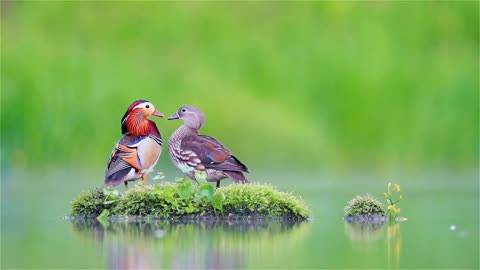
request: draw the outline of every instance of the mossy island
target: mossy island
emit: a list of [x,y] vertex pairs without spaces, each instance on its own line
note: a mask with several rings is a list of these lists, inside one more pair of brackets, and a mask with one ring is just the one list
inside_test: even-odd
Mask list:
[[364,223],[382,223],[387,221],[386,214],[383,204],[371,195],[370,194],[362,195],[363,196],[358,195],[349,201],[344,209],[345,213],[345,220],[349,222]]
[[279,191],[271,185],[254,183],[250,184],[232,184],[215,190],[212,185],[205,182],[195,184],[191,179],[174,182],[163,182],[143,187],[137,186],[123,193],[113,189],[103,189],[99,188],[81,192],[71,203],[71,218],[101,218],[110,220],[125,219],[147,219],[151,218],[185,220],[199,220],[203,219],[218,220],[268,219],[277,220],[300,221],[308,219],[311,215],[311,211],[302,198],[292,193]]

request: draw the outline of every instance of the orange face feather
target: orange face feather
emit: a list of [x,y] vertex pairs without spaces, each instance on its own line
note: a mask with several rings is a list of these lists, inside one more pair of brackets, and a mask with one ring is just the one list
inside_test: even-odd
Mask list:
[[137,100],[130,105],[127,111],[122,119],[122,134],[129,133],[133,135],[145,135],[152,134],[159,135],[159,132],[154,122],[146,118],[148,117],[146,116],[153,115],[160,117],[163,117],[163,114],[155,110],[154,106],[149,102],[145,100]]
[[126,122],[127,129],[131,135],[148,135],[152,130],[152,125],[156,125],[152,121],[146,118],[142,109],[137,109],[128,115]]

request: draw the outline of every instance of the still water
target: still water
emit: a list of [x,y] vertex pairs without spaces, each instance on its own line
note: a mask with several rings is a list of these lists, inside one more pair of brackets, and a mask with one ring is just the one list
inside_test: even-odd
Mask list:
[[[299,223],[201,223],[181,224],[170,221],[130,222],[111,222],[102,224],[95,220],[73,221],[63,219],[69,212],[69,203],[81,190],[94,187],[93,177],[82,172],[74,173],[69,170],[58,172],[24,172],[2,169],[1,250],[1,268],[204,268],[479,268],[479,195],[478,170],[457,172],[397,173],[394,179],[382,172],[317,174],[313,173],[276,173],[274,177],[267,171],[252,175],[253,179],[274,184],[282,190],[293,190],[307,201],[314,213],[314,219]],[[400,183],[405,199],[400,203],[401,215],[407,217],[408,221],[390,225],[368,225],[350,224],[343,221],[343,209],[347,201],[356,194],[371,193],[380,199],[388,180]]]

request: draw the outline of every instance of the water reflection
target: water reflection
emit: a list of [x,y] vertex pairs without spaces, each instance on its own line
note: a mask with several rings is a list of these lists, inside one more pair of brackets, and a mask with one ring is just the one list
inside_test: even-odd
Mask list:
[[290,246],[295,247],[294,243],[303,239],[309,226],[308,222],[296,223],[289,223],[274,221],[266,222],[192,222],[188,224],[156,220],[145,222],[109,222],[103,224],[96,220],[72,220],[72,229],[75,235],[103,244],[107,260],[106,267],[114,269],[133,268],[247,268],[249,255],[254,252],[280,245],[284,248]]
[[349,222],[345,222],[344,228],[345,232],[352,241],[366,241],[366,242],[383,238],[382,230],[381,230],[385,223],[363,223]]
[[400,224],[392,224],[388,226],[387,231],[387,252],[388,264],[389,268],[400,268],[400,259],[401,255],[402,239],[400,229]]
[[345,234],[349,237],[354,248],[362,250],[377,248],[381,242],[382,238],[386,244],[386,250],[380,246],[380,250],[385,250],[389,268],[400,268],[400,263],[402,247],[402,239],[400,229],[402,224],[398,223],[393,224],[377,223],[368,223],[344,222],[344,228]]

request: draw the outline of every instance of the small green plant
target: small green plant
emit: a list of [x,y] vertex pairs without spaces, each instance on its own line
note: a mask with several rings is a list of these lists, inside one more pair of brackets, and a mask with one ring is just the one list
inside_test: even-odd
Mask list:
[[107,209],[103,209],[103,211],[95,218],[103,225],[108,225],[108,216],[110,213],[111,212]]
[[203,171],[195,170],[195,178],[197,182],[198,186],[197,190],[196,191],[195,198],[196,200],[203,199],[207,201],[208,202],[212,202],[213,197],[215,192],[214,188],[212,185],[208,184],[206,171]]
[[379,201],[369,194],[361,196],[358,195],[348,202],[346,207],[344,209],[346,216],[371,216],[376,215],[381,216],[385,216],[385,211],[383,208],[383,204]]
[[[392,186],[392,182],[388,182],[387,187],[387,192],[383,193],[386,199],[388,204],[387,209],[387,214],[389,218],[389,222],[394,222],[399,214],[401,209],[397,207],[397,204],[403,199],[403,195],[401,194],[400,193],[401,189],[400,185],[396,184],[393,184],[393,189]],[[394,194],[397,193],[398,195],[398,199],[394,200]]]

